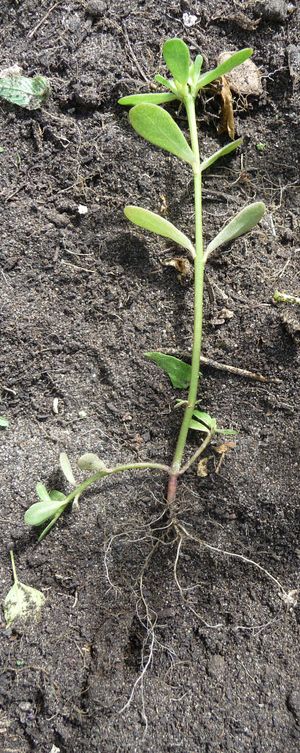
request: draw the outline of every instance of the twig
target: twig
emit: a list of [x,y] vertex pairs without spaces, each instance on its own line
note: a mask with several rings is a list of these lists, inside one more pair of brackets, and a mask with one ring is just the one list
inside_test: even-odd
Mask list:
[[122,24],[123,27],[125,39],[131,54],[133,60],[140,74],[144,80],[148,83],[149,83],[149,79],[144,72],[141,67],[132,48],[128,35],[125,25],[126,24]]
[[55,8],[62,4],[62,0],[57,1],[53,6],[51,6],[43,17],[36,25],[28,34],[28,39],[31,39],[44,23]]
[[[231,373],[247,378],[264,383],[273,382],[281,385],[281,380],[275,377],[267,377],[255,372],[219,362],[213,359],[201,355],[201,364],[214,368],[218,370],[222,370]],[[173,354],[177,356],[179,353],[179,349],[165,349],[166,354]],[[179,354],[183,356],[183,357],[190,358],[191,355],[190,352],[184,352]]]

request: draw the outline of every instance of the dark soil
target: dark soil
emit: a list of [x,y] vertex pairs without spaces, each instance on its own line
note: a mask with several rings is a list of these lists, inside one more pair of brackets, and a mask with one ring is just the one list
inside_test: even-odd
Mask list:
[[[216,474],[216,458],[209,461],[210,475],[200,480],[191,470],[178,489],[179,518],[207,542],[255,560],[277,578],[287,591],[296,589],[300,550],[297,511],[299,480],[299,311],[271,303],[275,288],[299,295],[299,196],[296,185],[299,172],[299,93],[295,71],[291,77],[288,54],[290,45],[298,45],[300,24],[295,5],[266,0],[259,4],[206,0],[190,4],[183,2],[66,2],[1,0],[1,68],[19,62],[27,75],[44,74],[51,80],[52,96],[41,111],[31,112],[0,102],[2,187],[1,191],[2,415],[8,416],[11,428],[1,433],[2,461],[1,529],[2,533],[1,587],[3,600],[12,583],[8,550],[13,544],[20,580],[43,591],[47,599],[40,624],[8,630],[2,620],[1,648],[0,727],[2,753],[134,753],[164,753],[175,750],[185,753],[295,753],[299,750],[300,715],[298,630],[299,612],[283,602],[276,584],[255,567],[185,542],[177,571],[187,601],[182,600],[172,574],[177,546],[165,536],[144,571],[144,593],[155,632],[152,661],[128,708],[122,711],[148,658],[152,636],[138,589],[138,577],[151,550],[154,521],[162,514],[166,480],[158,474],[144,473],[106,481],[86,494],[77,513],[66,515],[40,546],[23,521],[25,509],[34,502],[36,481],[64,488],[58,470],[58,453],[66,450],[73,462],[84,451],[95,451],[108,463],[149,459],[170,462],[180,419],[168,379],[142,356],[146,350],[174,348],[180,357],[191,347],[192,283],[180,284],[173,269],[162,265],[174,252],[169,245],[134,230],[123,218],[122,205],[135,202],[159,212],[166,203],[168,217],[187,231],[192,214],[189,167],[143,142],[131,131],[126,112],[116,105],[119,95],[146,88],[158,69],[163,71],[160,50],[165,38],[179,34],[211,67],[220,51],[254,46],[254,60],[263,73],[264,96],[236,101],[236,134],[245,136],[243,148],[204,176],[204,214],[209,239],[237,209],[255,198],[265,200],[269,212],[257,230],[211,259],[205,303],[204,354],[213,359],[280,379],[263,384],[204,366],[201,387],[202,406],[218,417],[219,423],[239,428],[238,442]],[[199,102],[199,122],[203,127],[205,155],[221,142],[216,129],[217,102]],[[181,21],[185,11],[197,15],[197,24],[186,29]],[[78,214],[79,203],[88,207],[87,215]],[[53,413],[53,399],[58,397],[58,414]],[[224,319],[224,307],[234,314]]]

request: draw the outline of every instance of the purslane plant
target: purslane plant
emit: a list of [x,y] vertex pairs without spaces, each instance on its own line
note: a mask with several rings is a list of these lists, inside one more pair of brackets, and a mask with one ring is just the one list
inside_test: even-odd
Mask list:
[[[36,486],[40,501],[32,505],[25,514],[25,523],[34,526],[46,525],[41,534],[40,539],[45,536],[66,508],[72,503],[91,485],[106,476],[131,470],[150,469],[168,473],[167,505],[171,509],[176,496],[178,479],[199,457],[217,433],[233,433],[232,429],[223,429],[218,426],[216,419],[196,407],[201,355],[203,308],[204,270],[210,255],[219,247],[250,231],[261,219],[265,211],[263,202],[252,203],[235,215],[205,248],[203,240],[202,213],[202,173],[222,157],[237,149],[242,144],[242,138],[236,139],[201,161],[196,118],[196,101],[200,90],[241,64],[251,56],[253,50],[247,48],[235,53],[214,69],[201,74],[203,58],[200,54],[191,62],[189,49],[183,41],[177,38],[166,41],[163,47],[163,57],[172,77],[167,79],[158,74],[154,79],[165,88],[164,92],[137,94],[121,97],[119,104],[130,106],[129,119],[135,131],[146,140],[172,154],[189,164],[193,173],[195,218],[194,229],[194,242],[169,221],[148,209],[131,205],[125,207],[125,215],[133,224],[171,240],[184,248],[194,265],[194,321],[191,365],[166,354],[151,352],[146,355],[166,372],[176,388],[188,388],[187,401],[179,401],[185,407],[171,466],[153,462],[127,463],[108,469],[94,453],[86,453],[78,462],[79,468],[93,474],[77,485],[66,453],[60,455],[61,469],[73,488],[67,496],[55,490],[49,493],[41,483]],[[161,106],[177,100],[185,107],[190,139],[190,144],[171,115]],[[189,430],[200,431],[205,435],[201,445],[188,459],[184,458]]]

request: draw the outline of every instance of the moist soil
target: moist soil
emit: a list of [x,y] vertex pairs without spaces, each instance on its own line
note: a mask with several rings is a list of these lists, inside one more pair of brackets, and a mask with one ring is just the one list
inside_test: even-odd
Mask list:
[[[3,613],[1,627],[0,733],[3,753],[150,753],[178,750],[184,753],[296,753],[299,749],[300,706],[298,632],[299,612],[293,598],[287,604],[279,585],[256,567],[186,540],[179,552],[176,583],[173,570],[177,549],[174,533],[163,530],[165,478],[158,473],[129,474],[100,482],[82,498],[79,510],[67,513],[41,544],[23,521],[24,512],[35,500],[36,481],[67,491],[58,466],[59,453],[66,450],[74,466],[82,452],[96,452],[108,464],[149,459],[170,463],[180,421],[173,400],[186,395],[172,388],[167,377],[143,357],[146,350],[168,350],[188,360],[191,343],[193,300],[191,280],[179,280],[175,270],[162,264],[179,252],[168,243],[130,227],[122,214],[125,203],[136,203],[163,214],[188,233],[193,214],[191,176],[188,166],[144,142],[130,128],[126,111],[117,105],[118,97],[135,90],[146,91],[157,71],[164,72],[160,50],[166,37],[182,36],[195,54],[201,51],[207,68],[215,64],[219,52],[253,46],[264,92],[259,96],[235,96],[236,134],[244,137],[243,146],[204,175],[204,213],[206,238],[211,239],[229,217],[254,199],[264,200],[268,211],[259,228],[212,257],[207,274],[203,354],[209,359],[267,375],[265,384],[203,364],[200,394],[202,407],[215,415],[221,425],[239,429],[235,447],[222,458],[210,447],[207,478],[188,471],[178,489],[177,515],[189,530],[213,546],[251,558],[275,577],[287,592],[297,589],[299,554],[297,499],[299,484],[299,309],[271,302],[275,288],[299,295],[299,195],[296,188],[299,171],[299,67],[299,17],[295,3],[177,2],[45,2],[1,0],[1,67],[19,63],[28,76],[39,73],[50,78],[52,95],[42,109],[32,112],[1,102],[1,319],[1,414],[9,417],[10,427],[1,433],[1,602],[12,584],[9,550],[13,546],[20,581],[42,590],[47,599],[39,622],[5,628]],[[209,154],[228,138],[218,134],[220,99],[211,91],[197,104],[203,154]],[[195,25],[184,26],[183,13],[196,15]],[[170,107],[183,129],[186,125],[184,114]],[[188,451],[196,450],[198,436],[190,437]]]

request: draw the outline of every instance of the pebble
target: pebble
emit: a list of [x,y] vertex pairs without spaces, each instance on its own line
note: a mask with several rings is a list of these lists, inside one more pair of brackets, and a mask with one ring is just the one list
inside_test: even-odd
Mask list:
[[207,671],[208,675],[216,680],[222,681],[224,678],[225,664],[224,657],[217,654],[212,656],[208,663],[207,667]]
[[287,702],[287,707],[298,721],[300,721],[300,691],[291,691],[287,697],[286,704]]
[[280,23],[284,23],[287,17],[288,13],[288,9],[285,0],[262,0],[262,2],[257,3],[255,10],[257,15],[258,13],[264,20]]
[[[262,92],[261,75],[259,69],[252,60],[249,59],[226,75],[225,77],[229,84],[231,90],[237,94],[261,96]],[[219,55],[218,64],[219,64],[227,60],[234,52],[225,51]]]
[[96,18],[98,18],[104,16],[106,12],[107,8],[106,3],[101,0],[88,0],[87,4],[86,5],[86,11],[92,16]]

